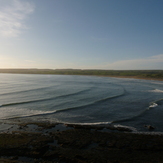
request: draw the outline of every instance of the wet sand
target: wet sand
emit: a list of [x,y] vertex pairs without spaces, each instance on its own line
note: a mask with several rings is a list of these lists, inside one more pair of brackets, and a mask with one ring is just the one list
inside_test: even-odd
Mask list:
[[46,163],[67,163],[67,162],[71,163],[75,162],[80,163],[97,163],[131,163],[129,162],[136,163],[159,163],[163,162],[163,135],[161,134],[139,133],[133,133],[132,131],[121,129],[117,130],[110,128],[106,129],[105,126],[84,126],[72,124],[53,124],[46,122],[42,123],[27,123],[11,125],[9,129],[0,132],[0,162],[13,163],[27,162]]

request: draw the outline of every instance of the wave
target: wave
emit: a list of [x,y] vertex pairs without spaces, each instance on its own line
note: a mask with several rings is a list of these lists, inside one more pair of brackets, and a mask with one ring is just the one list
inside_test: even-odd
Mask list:
[[158,106],[158,104],[156,103],[152,103],[149,107],[149,108],[153,108]]
[[[61,110],[46,111],[36,114],[22,115],[16,117],[6,118],[4,119],[12,119],[21,118],[25,118],[37,116],[45,116],[54,114],[62,112],[66,112],[67,111],[79,109],[93,105],[96,105],[97,103],[105,101],[111,99],[120,97],[124,95],[124,93],[114,96],[112,96],[107,98],[96,101],[95,102],[84,105],[79,106],[70,108],[60,109]],[[17,105],[17,103],[16,103],[12,103],[14,104],[7,104],[1,105],[2,108],[2,106]],[[20,104],[24,103],[23,104],[28,102],[23,102]],[[30,100],[29,103],[31,102]],[[109,123],[111,123],[110,121]]]
[[49,87],[44,87],[32,89],[24,90],[11,92],[5,93],[0,94],[1,96],[6,95],[14,95],[12,94],[16,95],[14,94],[25,93],[30,92],[44,90],[52,87],[54,86],[47,86]]
[[27,115],[21,115],[13,116],[2,118],[0,118],[2,120],[9,120],[21,118],[25,118],[38,116],[42,116],[50,114],[54,114],[56,112],[54,111],[37,111],[37,114],[36,111],[33,111],[35,112]]
[[152,84],[163,85],[163,82],[157,82],[159,81],[155,82],[151,82]]
[[69,124],[82,125],[107,125],[113,123],[111,122],[93,122],[91,123],[66,123]]
[[155,90],[150,90],[149,92],[159,93],[163,93],[163,90],[157,89],[153,89]]
[[137,129],[131,126],[119,125],[113,125],[116,130],[123,131],[128,131],[137,132]]
[[161,99],[151,102],[147,108],[143,110],[138,114],[134,116],[127,118],[116,120],[112,121],[112,123],[127,122],[127,121],[136,120],[134,119],[138,118],[146,113],[148,110],[153,109],[159,106],[160,104],[161,106],[161,101],[162,103],[163,99]]
[[65,98],[63,97],[78,95],[85,92],[89,91],[93,88],[88,89],[84,90],[69,94],[62,95],[50,98],[47,98],[35,100],[25,101],[12,103],[2,104],[1,103],[0,107],[4,107],[8,106],[19,105],[33,103],[39,102],[48,101],[60,98]]
[[69,127],[82,128],[87,128],[100,130],[105,129],[113,130],[124,131],[137,132],[137,129],[133,127],[129,126],[121,125],[115,125],[111,123],[113,122],[93,122],[95,123],[91,122],[93,123],[65,123],[65,125]]
[[82,105],[75,107],[68,108],[57,110],[56,109],[55,113],[64,112],[72,110],[82,109],[80,108],[88,107],[93,105],[97,105],[95,104],[99,103],[109,100],[109,99],[118,98],[126,94],[124,93],[114,96],[109,97],[95,101],[95,102],[84,105]]
[[143,111],[136,115],[128,118],[124,118],[117,120],[113,120],[112,123],[117,123],[124,122],[128,122],[134,120],[144,114],[146,114],[144,113],[148,110],[146,109],[143,110]]
[[120,97],[125,95],[124,91],[122,94],[117,95],[109,97],[99,100],[93,103],[95,104],[100,102],[104,102],[110,99],[112,99]]
[[163,99],[159,99],[159,100],[154,101],[150,103],[148,109],[158,107],[156,106],[162,105],[162,103]]

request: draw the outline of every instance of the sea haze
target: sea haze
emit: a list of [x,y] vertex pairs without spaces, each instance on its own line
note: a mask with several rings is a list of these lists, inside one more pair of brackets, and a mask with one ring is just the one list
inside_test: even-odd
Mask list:
[[155,127],[155,131],[163,132],[163,125],[161,124],[163,115],[163,81],[132,79],[121,78],[99,77],[82,76],[60,75],[36,75],[4,74],[0,74],[0,118],[1,122],[8,121],[12,122],[17,120],[22,121],[45,121],[67,123],[76,123],[88,125],[91,124],[110,124],[121,125],[131,127],[138,131],[146,131],[145,125],[151,125]]

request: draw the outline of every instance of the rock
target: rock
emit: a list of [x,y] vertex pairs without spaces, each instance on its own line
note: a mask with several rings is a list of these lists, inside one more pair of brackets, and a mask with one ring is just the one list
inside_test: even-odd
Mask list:
[[21,126],[17,129],[23,129],[23,127]]
[[18,158],[18,156],[15,156],[11,157],[11,160],[17,160]]
[[146,125],[143,127],[145,127],[149,130],[154,130],[156,128],[150,125]]

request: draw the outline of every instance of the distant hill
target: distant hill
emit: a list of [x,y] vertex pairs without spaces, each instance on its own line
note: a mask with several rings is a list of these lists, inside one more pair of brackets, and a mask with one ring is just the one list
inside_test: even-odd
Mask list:
[[7,73],[24,74],[53,74],[70,75],[86,75],[103,76],[120,77],[130,77],[145,78],[162,79],[163,79],[163,70],[90,70],[72,69],[0,69],[0,73]]

